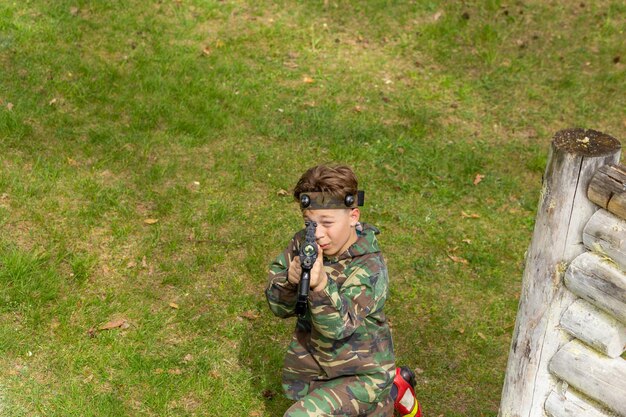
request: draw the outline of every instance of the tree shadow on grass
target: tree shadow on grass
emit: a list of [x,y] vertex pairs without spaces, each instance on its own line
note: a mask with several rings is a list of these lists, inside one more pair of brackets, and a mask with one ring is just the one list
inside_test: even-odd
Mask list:
[[281,385],[283,360],[292,331],[295,324],[293,319],[283,320],[272,315],[265,301],[261,300],[254,304],[259,317],[250,321],[249,331],[240,339],[239,361],[240,365],[250,370],[253,376],[251,384],[256,394],[265,403],[265,413],[260,415],[270,417],[282,416],[293,402],[284,396]]

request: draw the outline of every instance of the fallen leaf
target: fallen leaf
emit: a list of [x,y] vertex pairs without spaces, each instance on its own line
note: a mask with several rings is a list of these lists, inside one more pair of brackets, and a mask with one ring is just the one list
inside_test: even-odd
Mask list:
[[480,218],[480,215],[474,213],[470,214],[469,214],[465,212],[463,210],[461,214],[463,218]]
[[303,78],[303,82],[306,83],[310,84],[315,82],[316,81],[312,78],[308,76],[306,76]]
[[354,107],[354,111],[360,113],[364,110],[363,109],[361,106],[358,105]]
[[241,317],[245,318],[249,320],[255,320],[259,318],[260,316],[258,312],[250,310],[251,311],[247,311],[241,314]]
[[134,261],[129,261],[126,266],[129,269],[131,269],[135,267],[136,266],[136,262]]
[[481,339],[486,340],[486,336],[482,333],[481,332],[477,332],[477,334]]
[[179,309],[179,305],[177,303],[171,302],[169,303],[169,307],[170,307],[174,309]]
[[70,14],[74,16],[78,15],[79,11],[79,8],[74,6],[75,7],[70,7]]
[[9,111],[13,111],[12,110],[14,107],[13,103],[8,102],[6,106]]
[[450,259],[456,263],[467,264],[469,263],[469,261],[463,258],[448,254],[448,256]]
[[289,196],[289,192],[283,189],[279,189],[279,191],[277,193],[278,196],[284,197]]
[[396,169],[394,169],[391,165],[387,164],[384,164],[383,167],[389,171],[393,173],[397,173]]
[[475,178],[473,182],[474,185],[478,185],[485,177],[485,175],[480,174],[476,174]]
[[144,223],[149,225],[156,224],[159,220],[157,219],[149,218],[144,220]]
[[50,106],[51,106],[57,103],[57,98],[54,98],[50,100],[48,104]]
[[126,323],[126,319],[117,319],[119,320],[114,320],[107,323],[99,327],[98,330],[102,331],[107,330],[109,330],[121,327]]
[[202,51],[202,54],[205,56],[209,56],[211,54],[211,50],[210,46],[205,46]]
[[460,334],[464,334],[465,330],[464,328],[461,328],[457,330]]
[[464,239],[461,241],[467,244],[471,244],[473,242],[469,239]]
[[141,264],[144,269],[148,268],[148,266],[147,261],[145,256],[143,256]]
[[433,21],[438,21],[441,17],[443,14],[443,12],[441,11],[436,12],[433,16]]
[[188,363],[192,361],[193,361],[193,356],[191,354],[187,354],[183,359],[184,364],[185,363]]

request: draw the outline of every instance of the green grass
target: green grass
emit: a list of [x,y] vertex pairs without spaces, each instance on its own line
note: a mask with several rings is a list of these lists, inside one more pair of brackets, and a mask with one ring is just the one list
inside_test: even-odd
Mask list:
[[[53,1],[32,0],[0,3],[0,286],[0,416],[281,416],[290,403],[280,396],[280,367],[294,323],[271,317],[263,296],[267,266],[301,224],[298,208],[278,191],[291,189],[304,169],[321,162],[342,162],[353,166],[367,195],[362,218],[379,226],[391,277],[391,296],[387,306],[399,362],[418,369],[418,395],[428,416],[496,416],[520,288],[523,254],[529,242],[550,138],[559,129],[578,126],[600,130],[622,139],[626,132],[626,36],[626,7],[619,1],[440,2],[340,1]],[[99,326],[123,318],[124,327],[98,332]],[[478,173],[486,175],[479,185],[472,184]],[[450,256],[466,259],[468,264],[455,263]]]

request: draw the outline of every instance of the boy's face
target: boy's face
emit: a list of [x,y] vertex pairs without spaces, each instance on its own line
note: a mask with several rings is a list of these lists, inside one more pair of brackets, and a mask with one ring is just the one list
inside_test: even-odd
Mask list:
[[360,212],[358,208],[352,208],[350,209],[327,209],[305,210],[303,216],[305,220],[311,220],[317,222],[316,235],[316,240],[318,244],[322,249],[324,255],[329,256],[336,256],[347,250],[357,239],[356,231],[355,227],[359,220]]

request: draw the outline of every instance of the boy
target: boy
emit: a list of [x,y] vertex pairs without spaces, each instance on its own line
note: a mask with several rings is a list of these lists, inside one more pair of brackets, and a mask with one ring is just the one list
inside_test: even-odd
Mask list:
[[[376,238],[379,232],[375,227],[359,223],[362,194],[358,192],[356,176],[349,167],[319,165],[303,173],[294,190],[294,197],[299,202],[305,220],[317,222],[315,237],[318,247],[318,256],[310,272],[310,289],[306,314],[297,320],[295,332],[288,349],[283,370],[283,387],[287,396],[297,402],[284,413],[287,417],[340,415],[345,416],[393,416],[394,402],[390,394],[396,372],[391,332],[383,311],[388,289],[387,269]],[[280,318],[294,317],[298,286],[301,276],[299,249],[305,231],[300,231],[293,238],[287,247],[270,266],[269,283],[266,294],[271,311]]]

